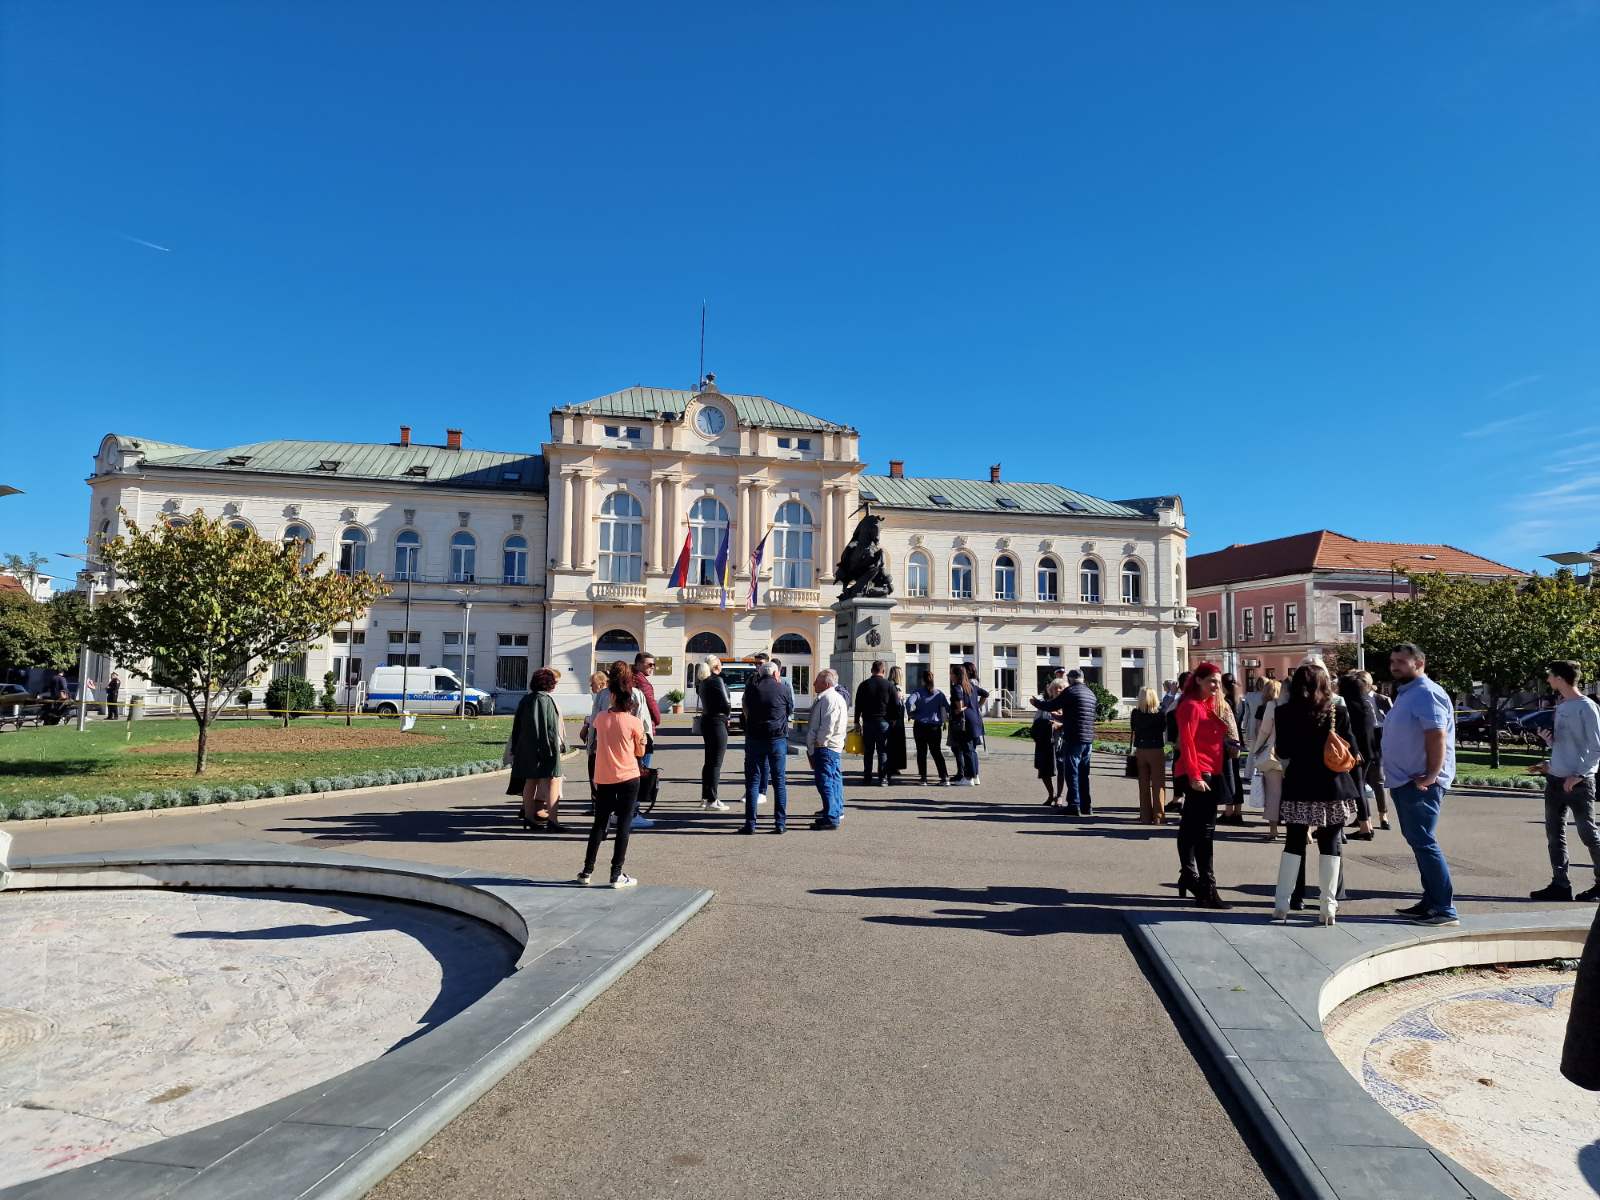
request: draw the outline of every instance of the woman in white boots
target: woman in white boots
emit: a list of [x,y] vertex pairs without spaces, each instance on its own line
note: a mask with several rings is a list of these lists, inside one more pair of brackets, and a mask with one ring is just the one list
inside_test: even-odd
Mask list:
[[1351,734],[1349,716],[1343,706],[1335,706],[1332,682],[1325,666],[1307,662],[1296,669],[1290,683],[1290,699],[1275,710],[1275,746],[1277,758],[1285,764],[1279,813],[1287,831],[1275,892],[1273,922],[1286,923],[1292,894],[1307,850],[1308,834],[1314,833],[1319,849],[1319,873],[1322,925],[1335,924],[1344,827],[1355,814],[1352,779],[1346,770],[1332,770],[1327,763],[1330,734],[1336,734],[1347,750]]

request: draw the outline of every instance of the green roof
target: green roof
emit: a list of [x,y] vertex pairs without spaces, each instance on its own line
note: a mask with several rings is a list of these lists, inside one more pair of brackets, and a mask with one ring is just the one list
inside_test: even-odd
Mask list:
[[540,455],[467,449],[456,450],[434,445],[411,445],[285,440],[272,440],[213,450],[199,450],[130,437],[123,442],[143,450],[145,466],[164,469],[219,471],[229,473],[395,481],[415,486],[518,491],[544,491],[546,478],[545,465]]
[[[611,393],[588,401],[566,406],[564,411],[577,411],[624,418],[655,419],[662,413],[682,414],[698,393],[684,389],[666,389],[638,386]],[[741,422],[760,427],[824,431],[842,430],[850,427],[827,421],[761,396],[709,392],[729,402]]]
[[[857,477],[858,494],[882,507],[928,511],[952,511],[1062,516],[1087,515],[1148,520],[1148,516],[1136,508],[1047,483],[992,483],[973,480],[865,475]],[[936,495],[949,502],[945,505],[933,499]]]

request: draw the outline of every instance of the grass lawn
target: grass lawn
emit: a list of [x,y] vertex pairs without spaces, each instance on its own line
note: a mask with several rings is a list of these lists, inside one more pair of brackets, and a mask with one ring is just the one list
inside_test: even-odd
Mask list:
[[86,797],[217,786],[263,785],[376,770],[450,766],[484,760],[498,761],[512,721],[508,716],[460,720],[420,717],[412,733],[400,733],[398,721],[358,720],[347,729],[343,716],[333,718],[301,717],[287,727],[271,719],[228,720],[213,725],[208,740],[208,767],[204,776],[194,776],[196,724],[186,720],[150,720],[130,723],[91,722],[81,735],[70,725],[0,733],[0,805],[49,800],[65,793]]
[[1489,750],[1485,747],[1457,747],[1457,777],[1467,776],[1487,778],[1497,783],[1502,783],[1529,778],[1526,768],[1546,760],[1548,753],[1520,748],[1515,750],[1502,747],[1500,755],[1501,767],[1491,769]]

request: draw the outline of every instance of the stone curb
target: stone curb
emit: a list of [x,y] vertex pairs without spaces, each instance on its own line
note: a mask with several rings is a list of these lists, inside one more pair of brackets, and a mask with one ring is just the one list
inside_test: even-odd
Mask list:
[[445,907],[493,924],[524,946],[516,968],[495,987],[446,1022],[335,1078],[211,1125],[0,1191],[0,1200],[236,1200],[246,1197],[357,1200],[567,1023],[713,898],[709,890],[644,886],[624,892],[344,853],[248,842],[139,851],[18,857],[9,887],[192,887],[340,891]]
[[1543,960],[1575,954],[1593,919],[1587,908],[1543,912],[1466,916],[1459,927],[1431,929],[1396,920],[1354,920],[1329,928],[1299,924],[1280,926],[1238,916],[1213,920],[1142,911],[1124,915],[1136,943],[1300,1196],[1326,1200],[1382,1200],[1401,1194],[1416,1200],[1506,1200],[1505,1195],[1414,1133],[1365,1091],[1340,1062],[1322,1034],[1322,1017],[1348,998],[1381,982],[1460,966]]

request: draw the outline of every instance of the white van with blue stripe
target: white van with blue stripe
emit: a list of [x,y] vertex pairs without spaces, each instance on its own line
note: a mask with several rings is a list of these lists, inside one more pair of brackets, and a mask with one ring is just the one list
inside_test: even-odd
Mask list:
[[375,668],[369,681],[363,711],[394,717],[402,711],[426,714],[458,714],[465,710],[466,716],[493,713],[493,698],[485,692],[466,686],[449,670],[434,666],[384,666]]

